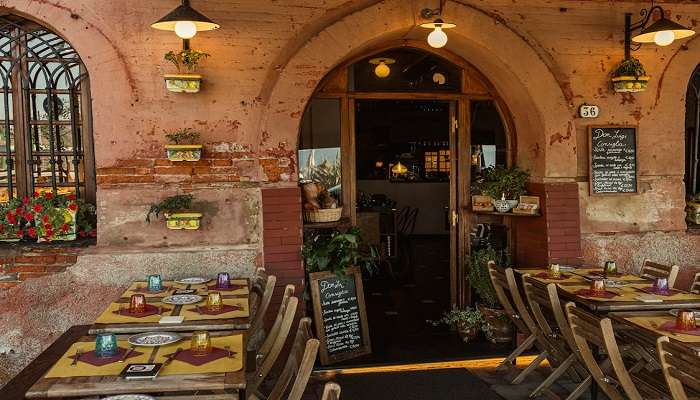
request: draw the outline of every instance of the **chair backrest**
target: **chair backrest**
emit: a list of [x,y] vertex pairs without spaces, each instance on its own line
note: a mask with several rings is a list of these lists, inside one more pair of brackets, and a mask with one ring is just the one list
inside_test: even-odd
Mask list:
[[700,294],[700,272],[696,273],[693,281],[690,288],[690,292],[693,293]]
[[284,307],[283,316],[277,331],[267,352],[263,354],[261,362],[249,384],[250,388],[250,394],[255,392],[274,366],[279,356],[283,349],[294,321],[294,319],[298,305],[298,299],[292,296],[287,299],[286,303],[279,308]]
[[[612,363],[617,379],[632,400],[642,400],[637,391],[637,397],[631,396],[624,385],[631,386],[636,391],[627,371],[616,343],[610,319],[606,318],[600,319],[594,315],[577,308],[573,302],[568,302],[565,308],[573,339],[578,349],[580,358],[584,363],[600,388],[612,400],[624,400],[625,398],[615,384],[615,380],[606,374],[601,367],[602,362],[598,359],[592,348],[607,349],[610,363]],[[610,341],[614,342],[614,346],[608,345]]]
[[530,334],[538,329],[522,297],[514,275],[513,269],[509,268],[503,269],[497,266],[494,261],[489,261],[488,266],[490,279],[500,303],[508,316],[518,330],[525,334]]
[[327,382],[324,386],[323,394],[321,400],[340,400],[341,387],[337,383],[333,382]]
[[318,339],[313,338],[311,331],[311,319],[307,318],[301,318],[292,349],[282,372],[278,380],[275,384],[267,400],[300,400],[303,394],[311,374],[317,355],[320,343]]
[[[286,313],[287,305],[291,297],[294,296],[295,290],[295,286],[291,284],[285,285],[285,287],[281,303],[280,304],[277,315],[273,324],[264,341],[257,352],[263,357],[268,354],[270,350],[271,350],[276,338],[280,333]],[[289,333],[288,331],[284,332],[285,336]]]
[[563,336],[558,333],[556,321],[553,317],[554,312],[547,292],[527,281],[528,276],[526,273],[523,277],[523,285],[528,303],[533,317],[541,333],[541,340],[549,354],[555,361],[560,362],[564,360],[570,355],[572,351],[568,346]]
[[[264,318],[271,301],[274,291],[276,283],[276,276],[272,275],[266,276],[263,292],[258,295],[260,299],[255,308],[255,314],[251,317],[252,321],[248,332],[251,337],[256,337],[263,328],[264,330]],[[256,285],[253,285],[254,292],[260,292],[260,288],[256,289]],[[256,301],[251,299],[251,302]]]
[[667,384],[674,400],[688,400],[684,387],[685,385],[696,392],[700,392],[700,355],[694,350],[687,346],[670,341],[668,337],[664,336],[658,338],[657,343],[657,350]]
[[254,275],[251,280],[251,291],[249,299],[250,303],[250,315],[252,319],[255,316],[258,308],[263,297],[268,278],[267,272],[264,267],[257,267]]
[[654,262],[648,259],[645,259],[640,273],[641,277],[649,279],[654,279],[660,277],[666,277],[668,281],[668,286],[673,287],[679,271],[679,266],[677,265],[668,266]]

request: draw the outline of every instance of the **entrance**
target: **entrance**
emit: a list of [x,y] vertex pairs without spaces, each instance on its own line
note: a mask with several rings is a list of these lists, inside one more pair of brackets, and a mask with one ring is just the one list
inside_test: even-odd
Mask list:
[[363,278],[373,355],[349,362],[353,364],[371,364],[431,361],[499,354],[509,349],[482,341],[475,345],[466,345],[449,328],[431,326],[426,320],[437,320],[452,307],[472,305],[466,262],[473,241],[472,228],[492,227],[497,232],[501,221],[492,218],[484,222],[470,212],[472,185],[488,166],[509,164],[509,140],[497,98],[484,78],[466,63],[460,64],[422,49],[404,47],[397,49],[387,49],[339,67],[324,80],[309,104],[302,120],[299,161],[301,179],[325,180],[324,185],[343,202],[344,223],[359,226],[366,240],[380,249],[381,259],[379,271]]

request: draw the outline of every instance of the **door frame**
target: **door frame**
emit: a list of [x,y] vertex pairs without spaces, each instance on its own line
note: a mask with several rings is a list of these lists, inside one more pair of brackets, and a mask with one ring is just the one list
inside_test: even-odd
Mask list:
[[[516,152],[516,146],[514,124],[511,114],[492,84],[482,73],[461,57],[444,49],[436,49],[429,47],[424,41],[406,40],[399,40],[386,43],[348,59],[326,75],[319,84],[311,98],[338,99],[340,103],[341,178],[342,190],[343,216],[353,224],[356,224],[356,154],[355,131],[355,100],[373,99],[378,100],[424,100],[447,101],[454,105],[457,118],[456,126],[451,124],[450,146],[456,141],[456,157],[451,153],[452,166],[464,174],[453,179],[454,173],[451,173],[450,193],[451,197],[450,214],[456,213],[458,225],[451,229],[451,258],[450,277],[451,305],[456,306],[468,305],[471,301],[471,294],[465,262],[470,254],[469,236],[473,219],[471,208],[471,174],[470,162],[471,158],[470,107],[472,101],[483,100],[492,100],[498,110],[506,132],[507,164],[512,166]],[[461,93],[426,92],[356,92],[348,90],[348,71],[353,64],[374,54],[401,47],[410,47],[432,53],[460,67],[462,72],[462,84]]]

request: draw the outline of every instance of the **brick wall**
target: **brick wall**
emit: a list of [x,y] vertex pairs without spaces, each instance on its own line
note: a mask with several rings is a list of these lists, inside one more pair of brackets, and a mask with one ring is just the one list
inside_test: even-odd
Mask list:
[[0,290],[13,287],[26,280],[64,271],[68,267],[76,263],[81,247],[38,247],[35,245],[17,245],[2,250],[2,254],[0,257]]
[[[273,318],[279,306],[284,285],[292,284],[296,286],[296,294],[301,300],[304,287],[304,272],[301,255],[302,237],[301,197],[299,187],[291,188],[266,188],[262,190],[263,214],[263,227],[264,243],[263,250],[265,267],[268,273],[277,277],[277,287],[271,303],[268,318]],[[304,306],[300,303],[299,310],[303,310]]]
[[578,187],[576,183],[552,184],[533,183],[528,186],[529,193],[540,197],[542,216],[533,218],[515,218],[514,226],[516,242],[516,258],[518,266],[540,266],[555,263],[579,265],[583,263],[583,256],[581,246],[580,217]]

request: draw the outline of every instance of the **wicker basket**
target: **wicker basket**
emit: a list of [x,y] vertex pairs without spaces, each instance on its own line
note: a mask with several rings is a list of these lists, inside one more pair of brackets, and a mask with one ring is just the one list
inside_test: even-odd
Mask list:
[[304,210],[303,214],[304,222],[310,223],[314,223],[335,222],[341,219],[342,213],[342,206],[337,208],[328,209],[308,210]]

